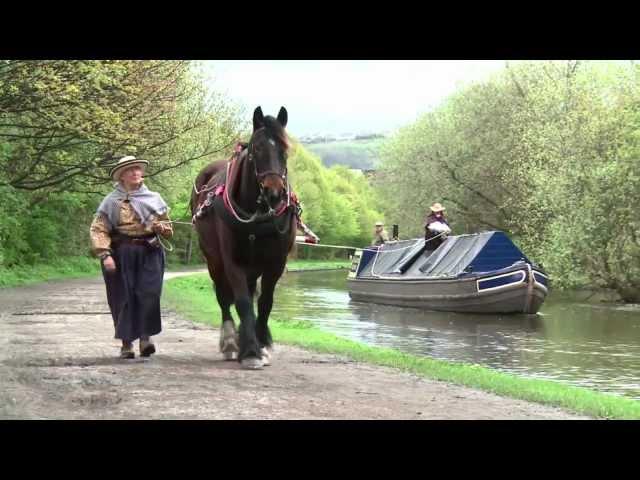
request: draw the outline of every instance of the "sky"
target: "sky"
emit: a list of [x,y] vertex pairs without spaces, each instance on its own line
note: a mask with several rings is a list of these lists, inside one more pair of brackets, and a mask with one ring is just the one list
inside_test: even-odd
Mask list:
[[423,113],[435,107],[458,88],[471,82],[485,79],[506,66],[504,60],[440,60],[436,61],[408,60],[341,60],[337,61],[321,60],[219,60],[202,62],[207,85],[244,107],[248,122],[256,106],[260,105],[265,115],[276,116],[280,107],[284,105],[288,112],[287,131],[298,137],[319,134],[373,133],[391,131],[413,122]]

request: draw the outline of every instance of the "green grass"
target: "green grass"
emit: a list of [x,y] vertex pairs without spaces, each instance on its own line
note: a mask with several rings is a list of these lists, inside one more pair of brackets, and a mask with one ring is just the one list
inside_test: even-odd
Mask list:
[[0,267],[0,287],[10,287],[31,284],[56,279],[89,277],[99,275],[101,271],[99,263],[97,259],[84,256],[63,258],[44,264],[18,266],[10,268],[6,268]]
[[[507,374],[478,365],[450,362],[403,353],[392,349],[370,346],[342,338],[314,327],[310,322],[292,322],[285,319],[271,318],[269,322],[274,342],[288,344],[319,352],[343,355],[357,361],[396,368],[432,379],[444,381],[479,389],[499,395],[557,407],[598,418],[613,419],[640,419],[640,402],[635,400],[546,380],[531,379]],[[191,320],[216,326],[220,325],[220,312],[207,275],[194,275],[170,280],[164,285],[163,302]],[[185,297],[189,299],[187,307],[184,301]]]
[[[0,288],[12,287],[32,284],[51,280],[92,277],[100,275],[101,271],[99,263],[97,259],[84,256],[63,258],[44,264],[18,266],[10,268],[0,267]],[[336,260],[292,260],[287,263],[288,271],[294,271],[349,268],[350,261]],[[170,271],[178,271],[188,269],[206,268],[206,264],[192,265],[173,264],[166,269]]]
[[349,260],[290,260],[287,264],[288,271],[321,270],[344,269],[350,267],[351,263]]
[[[346,260],[302,259],[290,260],[287,263],[288,272],[312,270],[333,270],[346,269],[351,266],[351,260]],[[206,269],[206,264],[204,263],[186,265],[177,263],[167,266],[167,271],[176,271],[174,272],[202,269]]]

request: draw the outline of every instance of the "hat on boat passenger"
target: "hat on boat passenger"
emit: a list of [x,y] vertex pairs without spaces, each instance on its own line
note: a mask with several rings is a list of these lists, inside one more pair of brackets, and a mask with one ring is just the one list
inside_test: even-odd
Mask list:
[[434,213],[441,212],[445,210],[445,206],[444,208],[440,203],[436,202],[430,208]]

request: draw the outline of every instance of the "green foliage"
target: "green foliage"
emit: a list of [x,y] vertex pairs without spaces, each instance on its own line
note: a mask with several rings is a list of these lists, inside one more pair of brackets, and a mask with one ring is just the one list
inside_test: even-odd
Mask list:
[[[373,225],[380,216],[375,193],[362,173],[343,166],[335,166],[330,169],[323,167],[319,158],[312,154],[299,144],[295,144],[288,161],[292,184],[303,207],[302,220],[320,237],[321,243],[354,246],[364,246],[370,244],[373,234]],[[324,249],[313,249],[303,246],[298,248],[298,255],[304,258],[317,257],[346,256],[345,251]]]
[[[160,192],[171,208],[170,215],[174,222],[174,236],[169,243],[173,248],[167,255],[169,266],[183,264],[189,257],[192,264],[203,260],[191,226],[190,199],[194,179],[201,168],[214,160],[227,158],[235,141],[246,135],[246,124],[239,120],[238,109],[216,93],[208,94],[198,70],[189,62],[177,61],[0,61],[0,264],[0,268],[18,268],[50,262],[71,255],[90,255],[88,229],[97,205],[112,186],[107,176],[115,155],[133,154],[150,161],[145,182],[150,189]],[[329,171],[317,158],[298,145],[290,159],[289,168],[294,188],[305,207],[304,220],[325,242],[360,246],[369,244],[372,226],[379,216],[373,193],[364,177],[341,166]],[[344,251],[299,247],[299,255],[309,257],[347,257]]]
[[445,204],[456,234],[497,228],[509,233],[530,257],[542,263],[551,272],[556,286],[567,287],[589,284],[615,289],[628,301],[640,301],[639,219],[637,212],[640,207],[639,121],[640,79],[638,66],[599,62],[524,62],[508,68],[487,81],[466,87],[450,97],[439,107],[401,131],[384,146],[382,169],[376,178],[385,201],[387,217],[413,235],[422,234],[422,220],[430,202],[439,201]]
[[376,168],[379,162],[380,156],[380,148],[383,143],[384,139],[380,138],[369,139],[342,141],[336,141],[324,143],[316,143],[304,144],[305,149],[318,156],[326,167],[330,167],[337,165],[341,165],[356,169],[368,170]]
[[29,265],[19,264],[7,269],[0,264],[0,288],[17,286],[57,279],[69,278],[88,277],[99,275],[101,272],[98,260],[84,256],[80,257],[76,256],[69,256],[67,257],[54,259],[47,262],[34,265]]
[[0,183],[27,190],[44,189],[86,191],[99,188],[107,182],[108,166],[114,162],[113,156],[133,154],[151,161],[153,168],[153,175],[216,152],[229,144],[229,134],[236,134],[235,112],[217,97],[209,95],[188,61],[68,61],[0,61],[0,143],[5,144],[0,151]]
[[11,266],[19,263],[21,256],[28,251],[28,245],[25,239],[25,232],[20,219],[24,214],[25,208],[24,195],[9,187],[4,187],[0,186],[0,266]]
[[[199,75],[188,61],[0,61],[0,268],[15,268],[55,261],[70,255],[89,254],[89,225],[98,204],[111,187],[108,171],[116,155],[133,154],[150,161],[146,182],[149,187],[160,192],[181,220],[190,220],[190,216],[183,213],[195,173],[219,152],[229,150],[240,129],[237,108],[215,93],[208,93]],[[183,243],[191,228],[182,226],[176,229],[178,241]]]

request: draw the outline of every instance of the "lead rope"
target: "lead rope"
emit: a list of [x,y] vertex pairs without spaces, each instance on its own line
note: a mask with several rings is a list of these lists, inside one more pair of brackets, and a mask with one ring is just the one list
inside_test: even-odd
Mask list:
[[[169,240],[165,239],[163,243],[162,235],[157,235],[158,240],[160,244],[165,251],[172,252],[174,249],[174,247]],[[166,242],[168,244],[168,248],[167,246],[164,242]]]

